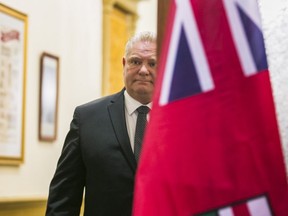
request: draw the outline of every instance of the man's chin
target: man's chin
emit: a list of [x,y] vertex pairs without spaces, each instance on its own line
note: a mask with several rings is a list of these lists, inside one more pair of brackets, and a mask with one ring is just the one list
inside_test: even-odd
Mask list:
[[152,98],[152,92],[151,88],[145,88],[141,87],[140,89],[139,85],[137,88],[130,89],[131,91],[128,90],[129,95],[138,101],[143,104],[147,104],[147,103],[151,102]]
[[137,86],[136,92],[139,94],[144,94],[142,95],[151,94],[151,93],[152,92],[151,87],[147,86],[142,85],[144,86]]
[[151,81],[145,81],[137,80],[136,83],[138,85],[151,86],[152,85]]

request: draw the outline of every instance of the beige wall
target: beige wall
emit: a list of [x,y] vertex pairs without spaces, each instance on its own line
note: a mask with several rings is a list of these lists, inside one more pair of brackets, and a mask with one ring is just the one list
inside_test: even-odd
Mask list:
[[262,14],[262,23],[268,60],[271,81],[273,89],[274,100],[275,102],[279,128],[282,140],[282,142],[286,164],[287,175],[288,177],[288,75],[287,70],[288,60],[288,7],[287,0],[277,0],[273,1],[269,0],[261,0],[259,1],[261,16]]
[[[94,99],[101,96],[102,64],[102,1],[98,0],[74,0],[70,1],[60,0],[23,0],[19,1],[11,0],[1,0],[1,3],[20,11],[28,15],[28,54],[26,86],[25,159],[24,163],[19,166],[0,166],[0,201],[15,199],[19,200],[34,199],[41,200],[47,198],[49,183],[55,170],[56,163],[60,154],[65,136],[68,130],[75,106]],[[43,51],[59,56],[60,60],[60,83],[58,114],[58,137],[52,144],[38,141],[39,65],[40,56]],[[139,28],[137,25],[137,31],[148,30],[156,31],[156,14],[151,16],[151,7],[155,7],[154,13],[156,13],[156,0],[147,0],[139,3],[142,4],[139,13]],[[149,18],[146,22],[147,14]]]
[[[57,159],[60,153],[62,147],[62,143],[70,122],[73,110],[76,105],[100,96],[101,82],[101,47],[101,23],[102,18],[101,14],[102,6],[99,1],[91,0],[74,0],[69,2],[62,0],[25,0],[20,1],[6,0],[0,2],[28,15],[28,40],[26,89],[25,158],[24,164],[14,167],[4,166],[0,166],[0,197],[47,197],[48,186],[55,168]],[[38,142],[38,118],[39,76],[39,64],[40,54],[44,51],[56,55],[60,57],[60,83],[58,115],[58,136],[56,141],[52,143]]]

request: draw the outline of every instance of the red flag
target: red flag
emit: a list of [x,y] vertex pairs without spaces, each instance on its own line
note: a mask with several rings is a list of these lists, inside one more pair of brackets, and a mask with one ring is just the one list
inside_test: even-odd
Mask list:
[[[173,216],[214,215],[209,213],[233,205],[233,211],[219,215],[237,215],[241,211],[253,216],[267,216],[271,215],[288,216],[288,191],[286,175],[271,89],[259,14],[256,0],[173,0],[170,7],[169,18],[158,70],[158,77],[151,115],[145,138],[136,180],[133,216]],[[261,196],[260,202],[254,202],[253,208],[241,208],[233,203],[248,201]]]

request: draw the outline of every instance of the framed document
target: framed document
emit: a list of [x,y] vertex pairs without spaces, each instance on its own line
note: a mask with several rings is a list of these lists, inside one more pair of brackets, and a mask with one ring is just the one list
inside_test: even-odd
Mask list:
[[59,57],[46,53],[41,54],[40,67],[40,87],[39,122],[39,140],[46,141],[52,141],[56,140],[57,132],[57,112],[58,102],[59,66]]
[[6,6],[0,3],[0,164],[19,164],[23,162],[24,156],[24,148],[25,102],[25,90],[26,68],[27,25],[27,16],[20,12]]

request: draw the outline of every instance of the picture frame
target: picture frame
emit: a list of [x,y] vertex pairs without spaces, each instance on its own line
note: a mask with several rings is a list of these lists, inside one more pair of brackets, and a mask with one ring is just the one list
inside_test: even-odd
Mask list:
[[0,164],[17,165],[23,163],[24,159],[25,126],[25,103],[26,81],[27,44],[28,17],[24,13],[20,12],[0,3]]
[[59,57],[53,55],[46,52],[43,52],[40,59],[40,88],[39,111],[39,140],[41,141],[52,142],[56,140],[57,136],[57,128],[58,106],[58,99],[59,77]]

